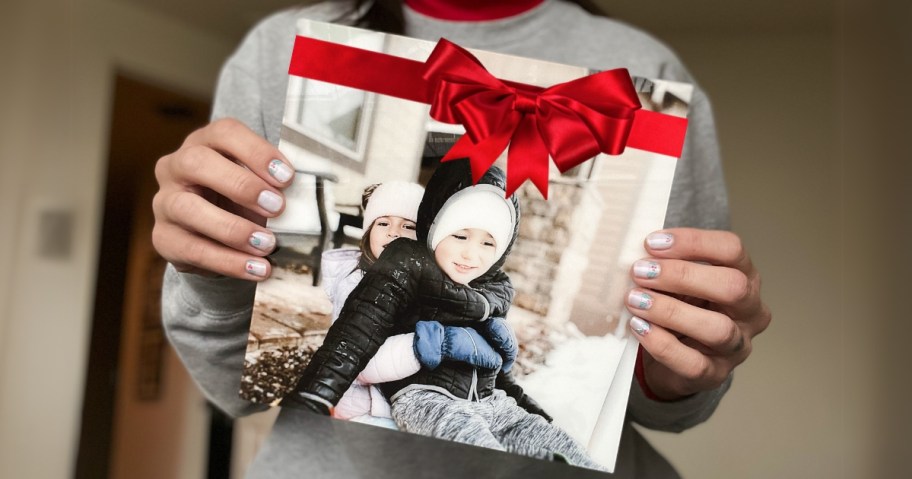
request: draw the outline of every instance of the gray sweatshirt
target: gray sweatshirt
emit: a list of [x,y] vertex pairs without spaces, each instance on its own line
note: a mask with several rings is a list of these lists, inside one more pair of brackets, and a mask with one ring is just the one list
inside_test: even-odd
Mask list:
[[[322,478],[479,477],[594,477],[597,473],[437,440],[336,420],[293,409],[281,410],[274,427],[248,472],[248,477],[261,478],[301,476]],[[600,70],[625,67],[635,76],[694,82],[673,52],[650,36],[616,20],[591,16],[575,5],[546,0],[542,5],[512,18],[482,22],[455,22],[432,19],[405,7],[406,35],[431,41],[443,37],[464,46],[582,66]],[[256,284],[228,278],[209,278],[176,272],[170,265],[164,277],[162,318],[170,342],[207,398],[230,415],[241,417],[267,408],[240,398],[238,393]],[[303,17],[324,21],[337,21],[345,10],[338,1],[279,12],[257,24],[222,68],[215,99],[212,118],[235,117],[274,144],[278,144],[287,82],[287,72],[296,20]],[[683,155],[677,167],[665,226],[686,226],[710,229],[728,229],[727,199],[711,109],[705,94],[697,87],[690,107],[689,126]],[[679,476],[630,424],[634,422],[659,431],[682,431],[708,419],[730,384],[674,402],[659,402],[647,399],[634,379],[616,469],[616,477],[667,478]]]

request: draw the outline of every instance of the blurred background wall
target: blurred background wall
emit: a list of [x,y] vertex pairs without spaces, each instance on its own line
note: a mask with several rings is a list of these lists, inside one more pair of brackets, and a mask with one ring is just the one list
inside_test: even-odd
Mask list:
[[[210,97],[219,66],[238,41],[184,23],[173,16],[122,1],[42,1],[11,0],[3,3],[0,19],[2,66],[0,94],[0,156],[2,160],[0,213],[2,217],[0,256],[5,266],[0,274],[0,459],[4,477],[55,478],[73,476],[79,441],[94,302],[101,239],[102,207],[105,196],[116,73],[122,72],[202,98]],[[183,457],[172,458],[166,467],[183,470],[179,473],[163,473],[157,477],[201,477],[205,458],[206,406],[200,398],[191,399],[188,387],[168,390],[185,402],[168,404],[172,414],[189,408],[187,433],[177,436],[177,442],[186,442]],[[155,427],[139,431],[149,453],[172,446],[156,441]],[[150,127],[137,121],[132,127],[137,130]],[[61,241],[66,244],[42,245],[48,240]],[[57,221],[68,222],[53,234]],[[120,179],[127,183],[138,171]],[[119,379],[114,376],[103,379],[109,384]],[[137,147],[136,156],[149,154]]]
[[[898,159],[909,152],[890,146],[907,132],[890,114],[909,109],[899,64],[910,58],[908,39],[891,37],[912,19],[909,7],[889,2],[776,1],[747,4],[708,0],[658,6],[644,2],[603,0],[599,2],[611,15],[647,29],[678,52],[713,101],[730,192],[734,230],[741,234],[764,278],[764,296],[774,312],[773,326],[756,340],[753,356],[737,370],[734,386],[711,421],[681,435],[652,433],[648,435],[686,477],[895,477],[889,449],[901,443],[903,395],[889,388],[907,372],[889,368],[904,362],[899,325],[890,322],[889,295],[900,293],[904,237],[886,228],[897,219],[890,207],[905,201],[892,195],[907,185]],[[198,2],[118,0],[45,1],[7,0],[0,15],[0,160],[0,265],[0,463],[9,477],[52,478],[74,476],[84,414],[90,352],[96,285],[105,260],[100,249],[114,119],[114,98],[118,74],[201,101],[210,98],[219,66],[252,22],[274,8],[294,2]],[[120,443],[135,441],[111,472],[135,470],[143,454],[153,457],[176,439],[181,447],[144,466],[150,477],[205,477],[208,411],[170,352],[164,354],[162,401],[145,405],[118,395],[115,407],[133,417],[160,418],[135,427],[164,427],[161,417],[185,418],[165,435],[128,439],[113,433]],[[119,351],[122,373],[132,367],[130,351]],[[156,157],[169,150],[157,145],[135,154]]]

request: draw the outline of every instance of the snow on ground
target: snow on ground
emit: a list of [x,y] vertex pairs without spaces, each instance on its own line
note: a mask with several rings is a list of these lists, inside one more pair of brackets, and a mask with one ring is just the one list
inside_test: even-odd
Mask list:
[[527,393],[543,407],[545,411],[554,417],[554,423],[562,428],[577,440],[584,444],[588,443],[615,371],[624,348],[624,341],[609,334],[604,337],[592,337],[570,338],[556,346],[546,357],[544,366],[532,373],[518,380]]

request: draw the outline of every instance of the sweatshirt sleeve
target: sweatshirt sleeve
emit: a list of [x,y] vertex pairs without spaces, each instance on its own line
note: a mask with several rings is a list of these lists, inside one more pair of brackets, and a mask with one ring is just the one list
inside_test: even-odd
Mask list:
[[660,401],[648,398],[637,380],[634,376],[627,412],[630,419],[639,424],[650,429],[668,432],[681,432],[697,425],[709,419],[716,409],[721,400],[731,385],[732,375],[718,388],[701,392],[676,401]]
[[266,405],[252,403],[239,396],[240,383],[249,328],[255,287],[254,283],[228,278],[208,278],[193,274],[178,272],[169,264],[164,277],[162,296],[162,318],[167,337],[191,375],[208,400],[231,416],[240,416],[267,409]]
[[226,118],[233,118],[239,120],[260,136],[266,137],[266,131],[263,112],[263,94],[257,72],[259,63],[257,42],[259,34],[257,30],[252,30],[235,52],[227,59],[220,72],[216,88],[211,115],[211,120]]
[[710,101],[701,88],[695,86],[688,116],[688,128],[682,155],[676,167],[665,223],[665,227],[691,227],[705,229],[730,229],[728,199],[713,114]]

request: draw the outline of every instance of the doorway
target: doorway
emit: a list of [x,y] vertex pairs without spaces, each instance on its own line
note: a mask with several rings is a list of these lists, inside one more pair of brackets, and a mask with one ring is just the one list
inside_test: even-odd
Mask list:
[[116,74],[112,108],[102,234],[97,272],[92,332],[85,387],[79,448],[74,476],[78,478],[113,478],[204,477],[212,468],[207,464],[210,422],[209,408],[166,341],[161,326],[159,304],[163,260],[155,254],[151,241],[152,216],[151,199],[157,189],[154,176],[154,165],[159,157],[176,149],[186,135],[208,121],[210,102],[125,74]]

